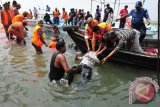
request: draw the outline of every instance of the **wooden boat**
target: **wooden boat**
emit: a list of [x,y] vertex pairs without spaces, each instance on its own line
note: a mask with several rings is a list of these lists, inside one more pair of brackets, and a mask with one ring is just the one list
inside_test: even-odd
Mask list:
[[[120,50],[112,56],[109,60],[109,61],[118,63],[117,62],[129,64],[134,65],[141,67],[152,69],[156,70],[157,66],[157,57],[156,55],[144,54],[137,53],[129,51],[125,49],[124,50]],[[87,49],[84,37],[84,30],[81,30],[77,27],[79,26],[68,26],[61,28],[65,31],[67,31],[67,32],[74,42],[75,42],[79,49],[82,53],[86,53],[87,51]],[[147,49],[150,48],[156,48],[157,46],[158,40],[156,39],[145,39],[143,44],[143,48]],[[101,59],[103,58],[107,55],[112,51],[110,50],[106,50],[105,52],[98,56],[100,60]],[[115,29],[113,30],[118,30],[116,29]]]

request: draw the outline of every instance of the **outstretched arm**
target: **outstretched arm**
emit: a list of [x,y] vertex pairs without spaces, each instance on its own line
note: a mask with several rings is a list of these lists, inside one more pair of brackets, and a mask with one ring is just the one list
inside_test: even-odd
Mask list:
[[128,17],[128,13],[127,15],[125,15],[121,17],[116,19],[116,21],[119,21],[120,19],[127,18]]
[[95,51],[96,39],[96,35],[97,34],[93,33],[92,42],[92,51]]
[[104,58],[103,57],[102,64],[103,64],[112,56],[116,53],[116,49],[114,49],[109,55]]
[[101,54],[103,52],[107,49],[106,45],[105,45],[102,50],[97,53],[97,55]]
[[90,48],[88,40],[89,39],[88,36],[87,32],[85,32],[85,40],[87,48],[87,51],[90,51]]
[[61,54],[58,56],[60,61],[61,65],[66,73],[76,73],[77,71],[77,69],[70,69],[66,60],[66,59],[63,54]]
[[96,52],[96,53],[100,52],[100,51],[102,47],[102,42],[101,42],[97,51]]

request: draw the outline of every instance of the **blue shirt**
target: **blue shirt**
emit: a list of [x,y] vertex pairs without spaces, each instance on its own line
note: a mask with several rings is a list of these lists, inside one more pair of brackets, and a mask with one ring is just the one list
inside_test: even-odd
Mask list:
[[138,13],[136,9],[132,9],[128,15],[129,16],[127,17],[132,16],[132,21],[130,21],[134,24],[141,23],[143,23],[143,18],[145,17],[147,20],[149,17],[149,15],[147,9],[141,8],[141,11],[139,12]]

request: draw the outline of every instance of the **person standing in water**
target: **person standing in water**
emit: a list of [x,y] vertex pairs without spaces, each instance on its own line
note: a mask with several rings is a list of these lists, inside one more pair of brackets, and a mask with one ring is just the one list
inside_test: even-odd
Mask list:
[[46,46],[47,47],[48,46],[44,40],[42,36],[43,34],[42,28],[43,26],[43,21],[41,20],[39,21],[38,22],[38,26],[37,24],[35,28],[34,28],[31,41],[32,41],[32,44],[35,49],[37,53],[38,54],[42,54],[43,53],[41,48],[44,43]]
[[24,43],[25,45],[26,43],[25,38],[26,36],[24,32],[24,29],[26,25],[27,27],[27,22],[28,21],[24,20],[21,22],[16,22],[10,25],[8,29],[8,33],[9,33],[16,36],[16,38],[17,36],[16,41],[19,45],[20,44],[22,40]]
[[4,8],[1,12],[1,21],[3,25],[5,30],[6,36],[8,39],[9,40],[15,39],[12,37],[13,36],[9,34],[8,31],[9,26],[12,24],[13,13],[12,12],[9,8],[8,2],[7,4],[6,2],[4,5]]
[[[63,39],[61,39],[57,42],[56,47],[57,50],[55,51],[54,52],[51,59],[50,65],[50,69],[49,76],[50,82],[56,83],[56,84],[60,83],[61,80],[67,80],[69,86],[73,81],[74,77],[74,73],[77,73],[77,69],[75,69],[69,68],[68,64],[64,55],[63,55],[66,51],[66,47],[65,43]],[[65,78],[65,73],[67,73],[67,75]]]

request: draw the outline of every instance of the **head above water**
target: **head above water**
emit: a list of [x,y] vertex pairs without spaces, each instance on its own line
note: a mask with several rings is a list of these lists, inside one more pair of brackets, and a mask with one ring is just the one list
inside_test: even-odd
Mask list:
[[59,40],[56,45],[56,49],[61,52],[64,53],[66,52],[66,48],[65,41],[63,39],[59,39]]
[[52,41],[55,41],[53,42],[57,41],[57,37],[55,36],[53,36],[52,39]]
[[27,17],[29,15],[27,11],[24,11],[23,14],[24,17]]
[[39,19],[38,24],[40,27],[43,27],[43,22],[44,21],[40,20]]

